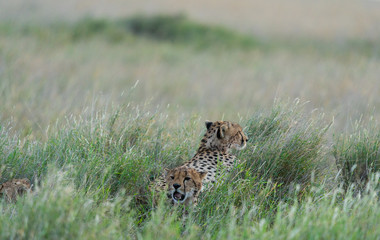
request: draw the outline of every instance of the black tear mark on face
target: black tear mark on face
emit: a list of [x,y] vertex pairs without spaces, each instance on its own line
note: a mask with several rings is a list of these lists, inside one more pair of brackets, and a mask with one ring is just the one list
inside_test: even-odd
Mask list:
[[217,133],[217,138],[220,139],[222,138],[222,134],[221,133],[222,129],[220,128],[218,128]]

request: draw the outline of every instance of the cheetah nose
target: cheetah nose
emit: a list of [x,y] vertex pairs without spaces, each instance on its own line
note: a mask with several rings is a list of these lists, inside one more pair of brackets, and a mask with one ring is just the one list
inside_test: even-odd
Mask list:
[[174,186],[173,187],[176,189],[179,189],[177,188],[181,187],[181,185],[176,183],[172,185]]

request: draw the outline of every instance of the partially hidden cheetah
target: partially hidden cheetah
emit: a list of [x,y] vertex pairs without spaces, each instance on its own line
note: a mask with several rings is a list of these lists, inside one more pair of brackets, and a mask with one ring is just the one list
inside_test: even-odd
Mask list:
[[9,202],[15,202],[18,196],[22,195],[23,194],[28,191],[31,191],[31,184],[29,180],[30,179],[24,178],[22,179],[13,179],[2,184],[0,184],[0,197],[5,195],[6,200]]
[[[207,121],[205,123],[207,130],[202,140],[197,152],[191,160],[180,166],[193,169],[200,173],[206,173],[206,175],[202,181],[202,192],[205,188],[210,188],[216,180],[218,164],[225,167],[227,171],[231,169],[236,161],[236,157],[229,153],[231,149],[241,150],[245,148],[248,139],[243,132],[242,128],[239,124],[228,121],[217,121],[213,122]],[[163,174],[155,180],[155,186],[161,189],[167,189],[167,183],[166,174]]]

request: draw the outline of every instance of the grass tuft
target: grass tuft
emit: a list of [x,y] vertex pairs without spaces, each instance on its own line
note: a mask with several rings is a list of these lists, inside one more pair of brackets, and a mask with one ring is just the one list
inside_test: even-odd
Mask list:
[[360,122],[355,123],[355,126],[353,132],[349,134],[342,134],[336,137],[333,147],[333,154],[336,160],[337,167],[341,172],[343,179],[345,188],[355,183],[359,190],[364,190],[369,180],[369,177],[371,173],[380,171],[380,128],[373,118],[366,126]]
[[312,183],[312,176],[317,178],[322,175],[326,151],[324,146],[325,140],[325,135],[330,125],[325,123],[323,119],[323,115],[313,118],[308,117],[304,114],[303,105],[298,102],[282,105],[284,104],[277,103],[270,112],[256,114],[248,121],[247,130],[250,141],[248,145],[248,150],[240,158],[245,159],[247,166],[252,175],[260,179],[270,180],[282,187],[288,188],[298,183],[303,189]]

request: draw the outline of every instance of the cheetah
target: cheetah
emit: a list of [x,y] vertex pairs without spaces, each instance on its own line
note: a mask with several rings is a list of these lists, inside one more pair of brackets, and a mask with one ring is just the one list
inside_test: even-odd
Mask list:
[[[231,149],[241,150],[245,148],[248,139],[244,133],[242,128],[239,124],[228,121],[214,121],[216,122],[206,121],[205,124],[207,130],[196,153],[192,159],[179,167],[191,168],[199,172],[207,172],[206,176],[203,178],[201,191],[212,187],[216,180],[216,176],[221,173],[217,173],[218,164],[225,167],[227,171],[231,169],[236,161],[236,157],[230,153]],[[165,188],[166,184],[165,173],[157,179],[155,185]]]
[[30,179],[24,178],[22,179],[13,179],[0,185],[0,196],[4,195],[7,201],[10,202],[15,202],[18,196],[22,195],[23,194],[28,191],[31,191],[31,184],[29,180]]

